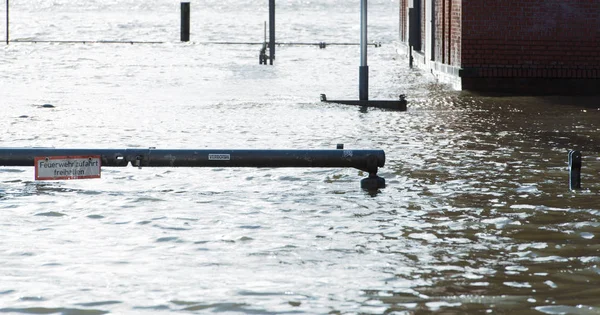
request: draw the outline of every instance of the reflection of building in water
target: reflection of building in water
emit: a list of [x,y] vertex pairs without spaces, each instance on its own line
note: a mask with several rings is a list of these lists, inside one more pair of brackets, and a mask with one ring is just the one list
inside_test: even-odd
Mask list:
[[578,0],[423,0],[400,0],[400,53],[408,55],[410,45],[413,49],[414,65],[434,73],[440,81],[450,83],[457,89],[483,91],[552,94],[600,94],[600,1]]

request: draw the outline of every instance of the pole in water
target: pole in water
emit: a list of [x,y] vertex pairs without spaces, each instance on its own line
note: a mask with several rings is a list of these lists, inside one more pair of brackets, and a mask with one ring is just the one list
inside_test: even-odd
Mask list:
[[275,0],[269,0],[269,51],[270,55],[269,57],[270,61],[270,65],[273,65],[273,62],[275,58]]
[[9,42],[9,0],[6,0],[6,43],[8,46]]
[[[359,100],[328,100],[326,94],[321,94],[321,101],[328,103],[336,103],[348,105],[354,105],[364,107],[374,107],[391,109],[395,110],[406,111],[407,106],[407,102],[404,95],[400,95],[399,100],[369,100],[369,93],[368,89],[369,73],[367,62],[367,0],[361,0],[361,10],[360,17],[361,21],[360,48],[359,86]],[[375,173],[370,178],[366,179],[364,183],[365,186],[375,187],[384,186],[384,183],[379,180]]]
[[190,3],[188,2],[181,2],[181,41],[184,42],[188,42],[190,38]]
[[359,101],[368,100],[368,77],[367,52],[367,0],[361,0],[361,34],[360,39],[361,55],[360,57],[361,59],[359,71]]
[[570,150],[568,155],[569,173],[569,186],[570,190],[574,190],[581,189],[581,175],[582,159],[581,152],[576,150]]
[[261,48],[259,54],[259,64],[267,64],[266,60],[267,60],[266,52],[267,46],[267,23],[265,20],[264,25],[264,40]]

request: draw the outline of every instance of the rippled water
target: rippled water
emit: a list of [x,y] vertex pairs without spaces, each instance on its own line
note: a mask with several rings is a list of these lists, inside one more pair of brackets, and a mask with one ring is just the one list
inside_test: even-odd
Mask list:
[[[172,148],[333,148],[341,142],[348,148],[385,149],[387,165],[379,171],[389,185],[374,197],[359,189],[360,171],[349,169],[103,168],[103,179],[59,182],[33,182],[33,168],[0,168],[0,313],[38,314],[285,313],[314,313],[412,314],[417,313],[600,314],[600,235],[600,114],[598,98],[490,97],[457,92],[432,83],[428,74],[408,69],[406,60],[397,56],[393,43],[397,36],[397,1],[370,1],[370,39],[384,43],[382,48],[369,48],[371,98],[386,99],[408,94],[409,110],[402,113],[318,103],[319,93],[346,98],[357,97],[358,47],[330,46],[326,49],[302,46],[278,46],[275,66],[258,66],[258,47],[204,45],[213,40],[262,41],[262,23],[267,17],[266,3],[251,1],[192,1],[192,43],[178,43],[179,3],[160,1],[11,1],[12,39],[165,41],[161,44],[97,44],[13,43],[0,49],[1,146],[37,146],[109,148],[143,147]],[[339,1],[278,1],[278,37],[281,41],[358,42],[358,3]],[[568,191],[567,153],[569,149],[583,150],[583,191]]]

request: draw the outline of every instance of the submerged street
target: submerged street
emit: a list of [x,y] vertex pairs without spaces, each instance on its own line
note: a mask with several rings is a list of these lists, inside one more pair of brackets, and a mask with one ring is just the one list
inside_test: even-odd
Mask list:
[[[342,143],[345,150],[384,149],[387,163],[378,171],[388,186],[373,195],[360,189],[360,180],[369,174],[353,168],[197,168],[103,167],[101,179],[61,181],[34,181],[33,167],[0,167],[0,313],[17,314],[150,314],[218,312],[229,314],[324,314],[413,314],[422,312],[552,314],[600,314],[597,284],[600,279],[598,235],[600,231],[600,104],[595,98],[487,96],[455,91],[434,82],[430,74],[409,68],[406,58],[395,53],[397,5],[392,1],[370,1],[370,38],[384,45],[369,49],[371,99],[394,99],[406,93],[409,110],[402,112],[320,103],[321,92],[333,99],[358,97],[358,46],[279,46],[274,66],[258,65],[258,45],[206,45],[199,42],[212,40],[261,41],[266,8],[251,1],[209,1],[205,6],[192,2],[192,42],[178,43],[178,3],[118,1],[110,5],[99,1],[87,2],[84,8],[73,8],[63,1],[39,1],[32,8],[15,3],[12,38],[64,39],[167,40],[164,44],[112,44],[12,43],[1,48],[0,97],[3,106],[1,147],[208,149],[334,149]],[[299,41],[358,42],[358,7],[346,1],[309,2],[292,0],[278,6],[278,39]],[[582,151],[582,190],[568,190],[567,151]]]

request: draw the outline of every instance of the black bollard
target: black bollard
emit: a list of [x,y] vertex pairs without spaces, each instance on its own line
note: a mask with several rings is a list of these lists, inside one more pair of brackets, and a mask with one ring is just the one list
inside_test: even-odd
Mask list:
[[188,42],[190,39],[190,3],[188,2],[181,2],[181,41],[184,42]]
[[569,173],[569,186],[570,190],[574,190],[581,189],[581,175],[582,159],[581,152],[576,150],[570,150],[568,155]]
[[270,65],[273,65],[273,62],[275,58],[275,0],[269,0],[269,53]]

